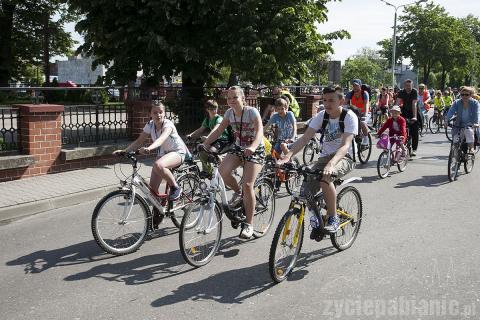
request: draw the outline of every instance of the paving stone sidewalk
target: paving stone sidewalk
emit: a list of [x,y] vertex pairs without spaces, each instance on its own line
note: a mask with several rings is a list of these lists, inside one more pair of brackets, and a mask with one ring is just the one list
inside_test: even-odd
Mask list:
[[[132,167],[127,164],[118,164],[92,168],[82,169],[78,170],[23,179],[0,183],[0,225],[16,219],[49,210],[65,207],[92,200],[101,198],[106,193],[117,188],[119,181],[114,170],[121,174],[120,170],[127,174],[132,172]],[[146,178],[150,177],[151,164],[153,160],[144,160],[140,168],[140,174]]]

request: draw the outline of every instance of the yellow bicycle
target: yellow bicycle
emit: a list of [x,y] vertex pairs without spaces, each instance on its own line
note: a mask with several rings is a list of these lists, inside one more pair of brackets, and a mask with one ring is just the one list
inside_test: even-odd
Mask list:
[[[327,219],[325,199],[321,191],[314,195],[310,193],[302,186],[300,191],[293,194],[289,209],[284,215],[276,229],[270,250],[269,261],[269,271],[274,282],[279,283],[286,279],[292,271],[297,261],[303,244],[305,212],[308,207],[315,218],[310,221],[319,224],[312,227],[312,232],[310,236],[312,240],[321,241],[328,233],[323,229]],[[329,234],[333,246],[340,251],[347,249],[352,246],[359,232],[362,218],[362,200],[359,192],[354,186],[346,186],[337,194],[337,214],[340,219],[340,225],[337,233]],[[313,176],[317,179],[321,179],[322,173],[306,167],[295,168],[290,164],[284,164],[284,170],[295,171],[305,179],[309,176]],[[334,184],[336,188],[342,187],[356,180],[362,179],[353,177],[345,180],[335,178]]]

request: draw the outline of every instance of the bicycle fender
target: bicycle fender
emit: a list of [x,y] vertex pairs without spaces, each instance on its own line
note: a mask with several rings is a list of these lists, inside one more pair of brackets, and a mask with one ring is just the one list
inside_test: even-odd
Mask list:
[[339,185],[342,186],[343,186],[347,184],[351,183],[355,181],[362,181],[362,178],[360,177],[352,177],[350,178],[345,180]]

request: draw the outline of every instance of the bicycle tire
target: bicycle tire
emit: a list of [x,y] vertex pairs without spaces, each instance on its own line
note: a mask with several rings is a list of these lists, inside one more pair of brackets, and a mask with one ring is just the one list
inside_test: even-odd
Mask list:
[[445,134],[448,140],[448,141],[452,142],[452,125],[451,127],[452,121],[449,121],[446,129],[445,130]]
[[[175,202],[174,206],[182,205],[186,205],[193,202],[195,199],[195,194],[199,189],[200,180],[199,176],[192,172],[187,173],[183,174],[176,178],[177,184],[182,187],[183,191],[180,199]],[[172,212],[170,217],[175,227],[180,228],[184,213],[179,213],[185,210],[176,210]]]
[[[291,195],[292,195],[294,191],[298,189],[301,185],[302,181],[302,176],[295,172],[289,172],[286,177],[285,185],[286,187],[287,192]],[[300,163],[298,159],[294,157],[292,161],[296,164],[295,165],[296,168],[300,167]]]
[[[377,172],[379,177],[383,179],[386,178],[389,174],[391,167],[391,165],[388,152],[387,150],[384,150],[380,155],[377,161]],[[386,170],[382,170],[382,169],[382,168]]]
[[365,148],[367,147],[361,145],[361,141],[360,143],[357,143],[357,153],[359,160],[362,164],[366,164],[368,161],[370,157],[372,150],[372,137],[370,133],[368,133],[368,148]]
[[256,199],[256,203],[253,222],[253,237],[260,238],[267,234],[272,224],[274,218],[275,208],[275,201],[274,188],[272,182],[267,178],[262,178],[257,180],[255,184],[254,189]]
[[[397,159],[397,167],[400,172],[404,172],[408,164],[409,158],[409,154],[407,150],[404,155],[402,161],[399,161],[398,159],[399,155],[398,154],[396,155]],[[398,152],[401,154],[404,152],[400,149]]]
[[458,176],[458,171],[460,164],[458,161],[458,156],[456,152],[458,152],[458,151],[455,146],[452,145],[449,155],[448,162],[448,177],[450,182],[452,182],[456,180]]
[[438,116],[433,116],[433,117],[429,119],[429,128],[431,133],[434,134],[438,133],[440,130],[438,123]]
[[[279,283],[283,281],[291,274],[300,254],[303,242],[304,234],[304,219],[300,221],[298,219],[300,215],[300,210],[297,208],[292,208],[286,212],[280,221],[277,227],[270,247],[269,258],[269,270],[271,278],[275,283]],[[276,259],[278,251],[277,246],[286,240],[285,238],[281,243],[281,236],[295,236],[295,232],[283,231],[287,223],[290,225],[294,215],[296,218],[297,223],[294,229],[298,229],[298,237],[296,241],[296,244],[291,261],[287,263],[285,268],[279,267]],[[290,244],[283,243],[283,249],[290,248]]]
[[[118,256],[128,254],[136,251],[143,243],[148,231],[151,227],[151,214],[150,209],[145,200],[139,194],[135,194],[135,199],[132,206],[132,210],[129,215],[134,214],[130,223],[124,221],[119,217],[117,222],[114,216],[118,214],[121,205],[129,205],[128,199],[133,193],[129,190],[115,190],[102,198],[97,204],[93,211],[91,223],[91,228],[93,236],[98,245],[106,252]],[[125,230],[127,225],[138,222],[139,230],[137,233],[130,233],[133,238],[133,242],[123,235],[112,239],[108,239],[102,229],[103,222],[102,218],[103,214],[109,207],[111,202],[118,198],[120,202],[116,204],[112,205],[112,211],[104,222],[111,221],[107,224],[112,224],[115,232],[111,234],[115,237],[123,226]],[[123,210],[129,209],[125,207]]]
[[474,165],[474,157],[466,155],[464,156],[468,158],[464,161],[464,169],[466,174],[470,173],[473,169]]
[[[351,247],[356,239],[358,235],[361,224],[363,217],[363,206],[361,196],[359,191],[355,187],[351,186],[347,186],[338,193],[337,198],[337,210],[342,210],[346,212],[351,215],[356,215],[356,218],[349,222],[342,228],[334,234],[330,235],[330,237],[332,244],[337,250],[342,251],[347,249]],[[342,199],[346,198],[348,194],[352,194],[353,198],[355,199],[357,212],[354,214],[354,208],[350,207],[345,203],[342,203]],[[345,243],[341,243],[340,239],[344,239],[341,237],[346,234],[347,225],[353,229],[350,236],[347,238]],[[340,224],[350,221],[345,218],[340,215]]]
[[[187,237],[188,233],[192,233],[195,237],[190,241],[198,240],[202,235],[206,235],[202,223],[206,222],[201,218],[207,215],[203,210],[208,209],[208,204],[202,204],[197,201],[190,207],[190,209],[183,217],[179,234],[179,241],[180,251],[185,261],[192,266],[196,267],[200,267],[209,263],[214,257],[220,247],[222,232],[222,212],[217,202],[215,202],[214,209],[214,217],[216,217],[216,221],[211,221],[216,224],[215,230],[216,232],[213,239],[213,245],[209,245],[209,243],[203,244],[194,243],[193,246],[189,242]],[[199,255],[201,248],[207,248],[207,252]],[[200,212],[195,212],[196,208],[200,210]]]
[[316,141],[313,139],[311,139],[304,148],[303,153],[303,161],[305,165],[308,165],[313,161],[316,149]]

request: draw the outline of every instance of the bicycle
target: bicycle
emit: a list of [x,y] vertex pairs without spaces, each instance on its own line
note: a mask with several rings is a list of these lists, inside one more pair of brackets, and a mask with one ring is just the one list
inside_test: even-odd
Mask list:
[[434,134],[440,132],[441,129],[443,129],[443,124],[444,116],[443,112],[437,110],[437,108],[435,108],[434,110],[434,114],[431,119],[430,117],[429,124],[429,128],[431,133]]
[[452,142],[452,130],[456,117],[456,115],[454,115],[451,119],[447,121],[447,125],[445,129],[445,133],[448,140],[448,141]]
[[[265,163],[258,177],[264,177],[271,180],[272,184],[275,188],[275,191],[278,191],[283,182],[287,191],[291,195],[300,185],[301,181],[299,176],[295,173],[286,171],[276,167],[276,161],[279,157],[276,151],[272,149],[272,154],[267,156]],[[300,164],[299,160],[295,157],[291,160],[295,165],[299,166]]]
[[[470,126],[459,126],[453,125],[453,128],[457,128],[456,136],[457,134],[457,142],[451,142],[451,146],[449,154],[448,163],[448,177],[450,182],[457,180],[459,174],[459,170],[462,163],[463,163],[465,172],[466,174],[470,173],[473,169],[474,165],[475,155],[468,154],[468,146],[465,140],[464,130],[468,128],[473,128]],[[474,137],[475,142],[477,137]]]
[[[280,221],[275,232],[270,249],[269,258],[269,270],[271,277],[274,282],[279,283],[283,281],[291,274],[300,254],[301,248],[303,243],[305,210],[307,207],[312,211],[315,218],[319,225],[315,226],[315,231],[312,235],[314,240],[321,241],[327,234],[324,229],[327,217],[325,211],[326,206],[323,194],[321,191],[314,195],[306,192],[302,185],[301,191],[293,194],[289,208]],[[359,192],[354,186],[346,186],[337,194],[337,213],[340,218],[340,227],[336,233],[330,235],[330,239],[333,245],[337,250],[342,251],[347,249],[352,246],[358,234],[362,218],[362,200]],[[306,179],[309,176],[316,176],[319,180],[322,175],[322,171],[316,171],[311,169],[307,166],[296,168],[291,164],[284,164],[283,169],[295,171]],[[333,180],[336,188],[342,187],[356,180],[361,180],[361,178],[353,177],[346,180],[338,179]]]
[[176,201],[168,200],[169,188],[167,184],[164,193],[158,193],[152,189],[138,171],[137,151],[118,154],[130,160],[134,172],[124,179],[120,178],[120,185],[119,190],[112,191],[101,199],[94,209],[91,221],[91,227],[93,236],[98,245],[106,252],[115,255],[124,255],[136,251],[143,243],[147,234],[153,230],[153,215],[150,206],[159,213],[162,221],[164,217],[169,217],[176,227],[180,227],[182,215],[180,211],[188,212],[189,206],[193,201],[194,195],[200,183],[198,176],[198,167],[193,162],[189,162],[176,168],[172,169],[178,183],[183,189],[180,199]]
[[322,146],[322,145],[319,139],[316,134],[315,135],[307,144],[304,148],[303,153],[302,159],[304,164],[307,165],[311,164],[311,163],[316,155],[320,154]]
[[368,130],[368,144],[363,146],[362,141],[363,137],[363,133],[360,133],[361,129],[359,126],[359,134],[354,137],[355,142],[357,150],[357,153],[359,160],[362,164],[366,164],[368,161],[370,157],[372,149],[372,137],[371,132],[374,128],[367,126]]
[[[213,173],[209,180],[203,181],[199,187],[200,192],[198,199],[194,201],[193,209],[185,214],[181,222],[179,241],[181,254],[187,263],[195,267],[199,267],[207,264],[212,260],[219,248],[221,238],[224,215],[231,221],[231,226],[236,229],[244,224],[246,218],[243,203],[235,208],[231,208],[228,204],[225,185],[222,178],[219,173],[218,168],[221,160],[219,154],[209,151],[205,151],[208,152],[209,160],[213,167]],[[254,186],[256,202],[253,227],[254,231],[253,236],[257,238],[263,237],[270,229],[274,217],[275,207],[274,185],[273,187],[271,180],[263,176],[259,175]],[[237,149],[235,152],[243,156],[243,151]],[[217,199],[218,194],[220,195],[220,203]]]
[[397,165],[398,170],[402,173],[406,169],[409,157],[408,151],[401,148],[402,137],[395,135],[391,138],[386,134],[383,134],[381,138],[386,139],[387,143],[386,148],[382,152],[379,157],[377,161],[377,171],[380,178],[386,178],[389,174],[390,170],[392,166]]

